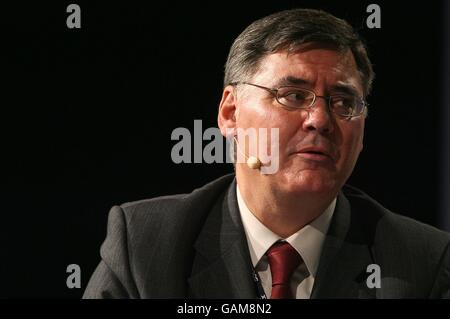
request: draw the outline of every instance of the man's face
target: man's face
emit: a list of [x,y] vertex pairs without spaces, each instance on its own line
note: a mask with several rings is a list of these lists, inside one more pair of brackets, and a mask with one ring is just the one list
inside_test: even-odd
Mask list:
[[[241,85],[236,104],[236,127],[245,129],[250,128],[279,128],[279,171],[272,175],[265,175],[275,187],[283,191],[293,193],[300,192],[329,193],[338,191],[351,174],[363,145],[364,115],[348,119],[342,118],[330,112],[325,99],[317,98],[315,104],[308,110],[288,109],[280,105],[270,93],[262,89],[248,85]],[[299,51],[288,53],[284,51],[268,55],[261,61],[259,72],[248,82],[275,89],[281,85],[292,85],[311,90],[320,96],[334,95],[351,91],[360,97],[364,96],[361,81],[353,56],[350,51],[340,52],[333,48],[317,44],[309,44]],[[250,170],[243,175],[249,178],[259,178]],[[248,169],[243,165],[241,169]]]

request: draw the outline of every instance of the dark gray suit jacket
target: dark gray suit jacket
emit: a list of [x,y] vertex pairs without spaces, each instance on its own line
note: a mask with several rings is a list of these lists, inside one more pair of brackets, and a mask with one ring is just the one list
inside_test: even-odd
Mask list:
[[[257,298],[257,291],[251,276],[252,267],[247,244],[238,208],[234,175],[229,175],[216,180],[189,194],[161,197],[113,207],[109,216],[107,237],[101,248],[101,261],[94,273],[85,291],[84,298]],[[450,234],[391,212],[362,192],[346,185],[338,197],[335,212],[324,245],[311,298],[450,298]],[[368,288],[366,281],[368,275],[367,268],[368,264],[379,264],[381,272],[381,288]]]

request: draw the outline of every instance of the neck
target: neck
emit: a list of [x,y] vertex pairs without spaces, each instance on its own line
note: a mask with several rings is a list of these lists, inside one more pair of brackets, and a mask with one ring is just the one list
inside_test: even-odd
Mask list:
[[322,214],[336,197],[337,193],[318,194],[314,193],[287,193],[281,192],[279,188],[272,186],[267,176],[261,176],[261,182],[255,183],[249,183],[250,179],[242,177],[237,171],[236,176],[241,194],[247,206],[257,219],[273,232],[282,238],[286,238],[298,231],[318,217]]

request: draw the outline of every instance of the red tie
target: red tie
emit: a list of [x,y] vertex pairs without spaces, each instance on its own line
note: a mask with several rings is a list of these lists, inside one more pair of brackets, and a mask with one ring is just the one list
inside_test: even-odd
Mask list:
[[290,285],[290,279],[295,269],[299,266],[302,261],[301,257],[295,249],[287,242],[277,242],[267,251],[268,261],[269,261],[272,278],[272,288],[271,299],[292,299],[293,297]]

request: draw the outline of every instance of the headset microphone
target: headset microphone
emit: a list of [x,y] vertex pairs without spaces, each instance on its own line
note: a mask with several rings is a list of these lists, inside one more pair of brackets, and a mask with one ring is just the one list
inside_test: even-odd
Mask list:
[[256,157],[254,156],[246,156],[241,150],[238,142],[236,138],[236,136],[234,136],[234,140],[237,146],[238,151],[245,157],[247,161],[246,162],[248,167],[252,169],[260,169],[260,168],[262,165],[261,161]]

